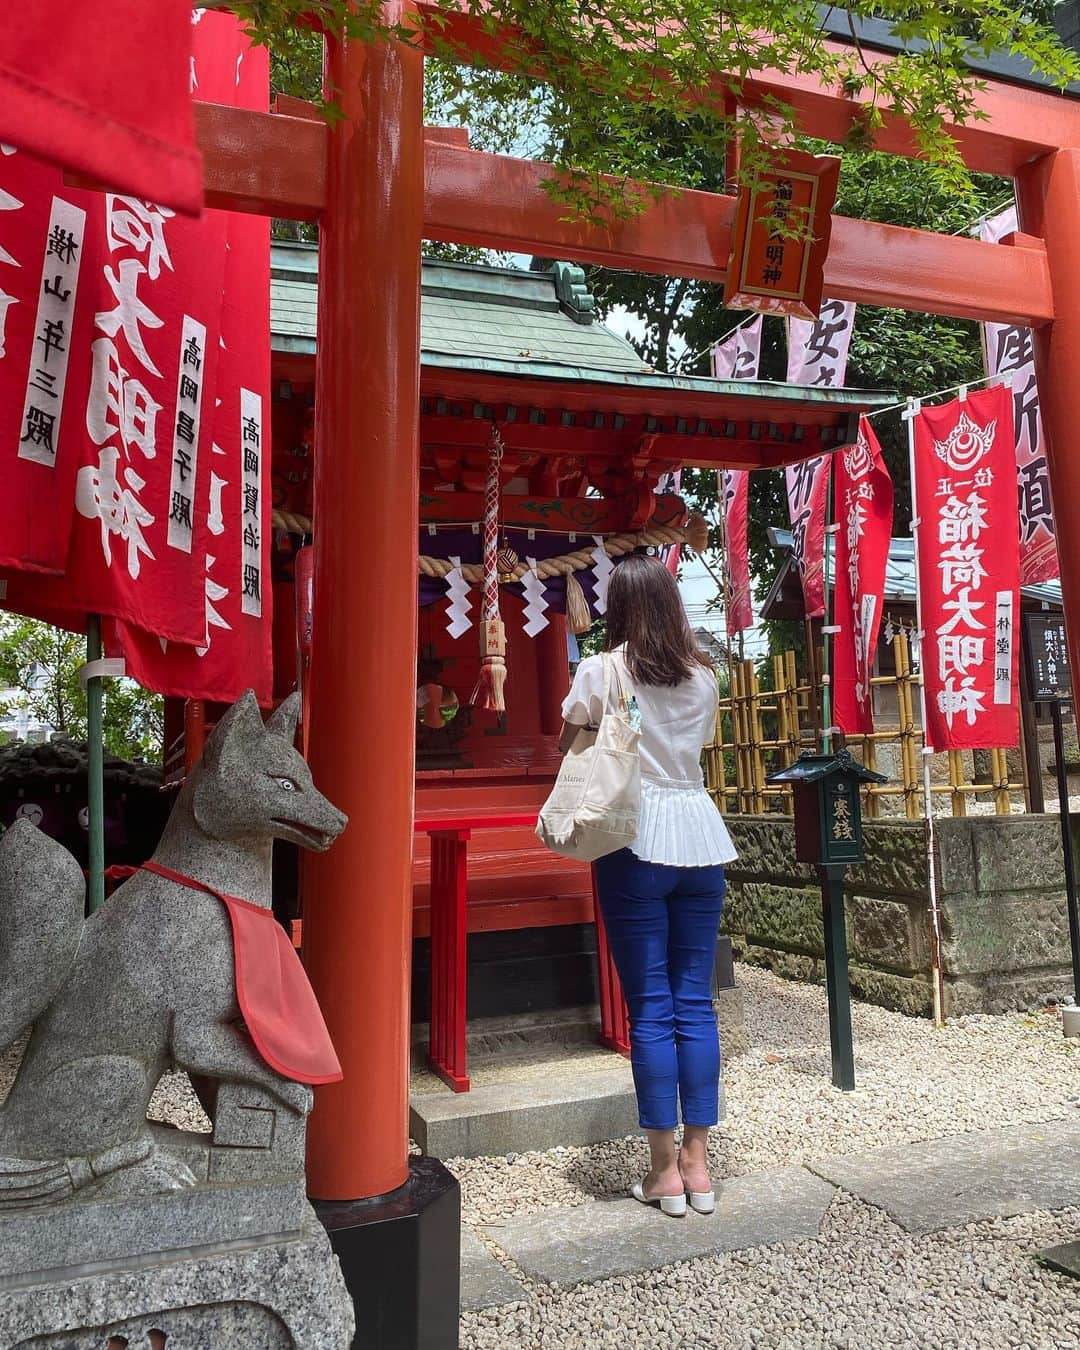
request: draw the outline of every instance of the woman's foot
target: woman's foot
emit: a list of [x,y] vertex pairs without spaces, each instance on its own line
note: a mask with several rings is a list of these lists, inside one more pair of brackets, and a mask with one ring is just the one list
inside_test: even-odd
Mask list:
[[648,1200],[656,1200],[662,1197],[680,1196],[685,1193],[686,1188],[677,1164],[661,1171],[652,1168],[642,1181],[641,1187]]
[[680,1159],[679,1167],[680,1179],[685,1191],[692,1194],[705,1194],[713,1191],[714,1187],[706,1163],[694,1161],[685,1161]]
[[715,1209],[715,1192],[709,1169],[707,1152],[708,1142],[708,1128],[686,1125],[678,1163],[680,1178],[689,1197],[690,1205],[697,1212],[710,1215]]
[[684,1187],[676,1167],[662,1173],[650,1172],[642,1182],[634,1184],[631,1188],[631,1195],[641,1203],[658,1205],[663,1212],[670,1216],[685,1216],[687,1201]]

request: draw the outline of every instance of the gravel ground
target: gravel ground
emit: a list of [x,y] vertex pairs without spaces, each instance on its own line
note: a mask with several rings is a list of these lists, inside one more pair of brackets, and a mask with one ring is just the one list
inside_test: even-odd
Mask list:
[[531,1285],[531,1300],[462,1317],[461,1350],[575,1350],[579,1347],[654,1350],[767,1347],[771,1350],[815,1350],[837,1347],[859,1350],[971,1350],[976,1347],[1070,1350],[1080,1347],[1080,1296],[1075,1282],[1039,1267],[1031,1260],[1032,1251],[1073,1238],[1080,1229],[1080,1209],[991,1221],[926,1237],[908,1236],[883,1213],[842,1192],[835,1199],[815,1240],[712,1257],[566,1290]]
[[[713,1135],[710,1157],[717,1178],[803,1163],[827,1153],[861,1153],[880,1146],[1014,1124],[1057,1120],[1080,1107],[1080,1040],[1064,1040],[1057,1012],[960,1018],[938,1031],[928,1022],[864,1004],[853,1004],[857,1092],[843,1094],[831,1086],[825,992],[820,987],[787,982],[767,972],[740,965],[735,979],[743,991],[751,1050],[724,1066],[728,1116]],[[643,1139],[493,1158],[452,1160],[447,1164],[462,1182],[464,1221],[471,1226],[519,1214],[583,1203],[623,1191],[647,1169],[647,1151]]]

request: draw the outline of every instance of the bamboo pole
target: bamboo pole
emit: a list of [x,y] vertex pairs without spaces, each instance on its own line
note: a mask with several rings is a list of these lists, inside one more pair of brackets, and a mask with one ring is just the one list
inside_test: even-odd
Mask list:
[[[86,685],[87,709],[88,767],[87,811],[88,815],[88,904],[91,914],[104,904],[104,859],[103,714],[103,677],[99,674],[87,676]],[[101,661],[103,653],[101,617],[92,613],[87,620],[87,665]]]
[[951,794],[951,812],[954,818],[963,818],[967,815],[966,799],[962,786],[964,782],[964,771],[962,753],[951,749],[947,754],[948,771]]
[[[930,772],[931,750],[927,743],[926,678],[920,678],[920,694],[923,735],[923,785],[925,804],[925,836],[931,935],[931,969],[934,1024],[939,1027],[944,1026],[943,999],[943,977],[941,965],[941,925],[937,899],[934,827]],[[914,418],[922,406],[918,400],[909,399],[904,416],[908,432],[911,503],[911,529],[914,541],[914,560],[917,624],[921,653],[925,635],[922,624],[918,534],[920,523],[916,499]]]

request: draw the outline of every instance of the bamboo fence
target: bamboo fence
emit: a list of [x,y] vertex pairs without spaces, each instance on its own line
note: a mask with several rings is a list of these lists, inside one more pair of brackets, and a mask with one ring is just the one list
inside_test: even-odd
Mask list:
[[[822,686],[811,678],[799,677],[794,651],[770,657],[767,667],[772,688],[761,688],[761,666],[750,659],[732,662],[730,695],[720,701],[715,739],[704,750],[706,784],[721,812],[745,815],[792,812],[791,788],[766,783],[767,774],[793,763],[802,751],[822,749]],[[896,673],[872,678],[874,689],[890,687],[895,691],[896,721],[865,736],[848,737],[845,744],[867,768],[880,770],[880,752],[885,745],[896,746],[889,783],[864,788],[864,814],[871,819],[887,814],[919,819],[925,814],[921,767],[922,733],[917,717],[919,672],[913,670],[909,636],[901,631],[892,639]],[[971,757],[955,751],[936,757],[932,794],[947,798],[952,816],[966,816],[971,798],[992,799],[995,814],[1010,814],[1012,794],[1024,793],[1024,782],[1010,782],[1006,750],[989,750],[989,782],[969,782]]]

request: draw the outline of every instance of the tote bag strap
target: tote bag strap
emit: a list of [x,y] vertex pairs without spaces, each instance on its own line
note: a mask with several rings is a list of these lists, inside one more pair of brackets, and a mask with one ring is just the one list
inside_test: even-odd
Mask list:
[[[602,657],[604,668],[603,701],[603,715],[613,712],[621,712],[626,702],[626,692],[614,652],[603,652]],[[615,692],[619,704],[612,707],[612,696]]]

